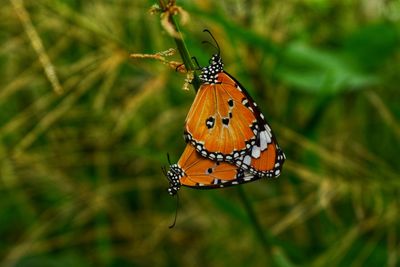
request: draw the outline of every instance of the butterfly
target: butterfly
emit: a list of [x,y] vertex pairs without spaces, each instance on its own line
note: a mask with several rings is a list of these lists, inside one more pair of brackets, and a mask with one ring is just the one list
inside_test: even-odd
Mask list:
[[210,189],[221,188],[250,182],[261,178],[261,177],[250,173],[228,162],[224,162],[214,161],[204,157],[198,153],[192,145],[187,144],[185,149],[180,158],[177,164],[172,164],[168,172],[163,169],[166,176],[170,184],[167,192],[171,195],[176,195],[182,185],[188,187],[199,189]]
[[203,83],[200,87],[186,118],[184,134],[186,142],[191,144],[201,155],[215,161],[226,161],[234,164],[241,169],[257,176],[275,177],[279,176],[286,157],[278,144],[275,136],[256,103],[241,84],[223,69],[224,65],[220,56],[220,50],[217,42],[209,31],[205,29],[211,36],[217,45],[218,53],[213,55],[208,66],[201,68],[200,79]]

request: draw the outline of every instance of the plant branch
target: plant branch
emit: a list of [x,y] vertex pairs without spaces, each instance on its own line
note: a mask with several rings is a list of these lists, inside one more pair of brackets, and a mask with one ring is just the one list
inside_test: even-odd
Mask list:
[[[164,13],[168,13],[165,15],[168,16],[169,24],[172,25],[175,31],[178,35],[179,36],[173,36],[176,45],[186,69],[187,70],[196,72],[197,68],[196,67],[193,63],[192,58],[183,39],[179,26],[173,14],[169,11],[170,7],[170,2],[166,3],[168,1],[164,0],[159,0],[159,4],[162,9]],[[201,83],[198,77],[195,72],[195,74],[192,83],[193,86],[195,91],[197,92],[201,84]]]

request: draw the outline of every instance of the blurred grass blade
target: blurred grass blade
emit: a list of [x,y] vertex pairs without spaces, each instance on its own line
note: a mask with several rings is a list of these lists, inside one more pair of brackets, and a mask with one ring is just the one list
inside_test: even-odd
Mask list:
[[18,16],[21,21],[30,40],[32,46],[37,54],[39,58],[46,75],[52,86],[56,94],[62,94],[64,90],[63,89],[56,74],[56,71],[47,54],[40,38],[32,23],[28,13],[25,8],[22,0],[10,0],[13,5]]

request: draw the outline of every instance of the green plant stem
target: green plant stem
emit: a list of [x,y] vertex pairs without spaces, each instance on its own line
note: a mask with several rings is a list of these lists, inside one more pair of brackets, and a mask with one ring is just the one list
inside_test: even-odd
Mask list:
[[253,228],[257,237],[258,237],[262,245],[267,256],[270,258],[272,257],[271,248],[272,250],[272,245],[274,242],[272,241],[273,237],[271,236],[263,230],[254,210],[245,192],[242,187],[239,186],[238,189],[239,196],[243,204],[252,224],[253,224]]
[[[173,37],[176,44],[181,57],[186,69],[189,70],[194,71],[194,77],[192,81],[193,89],[197,92],[201,84],[201,83],[196,73],[197,68],[196,67],[193,63],[192,59],[184,41],[178,24],[174,16],[170,16],[169,18],[170,22],[174,27],[180,38]],[[165,0],[159,0],[160,7],[164,10],[166,10],[167,6],[167,4]]]

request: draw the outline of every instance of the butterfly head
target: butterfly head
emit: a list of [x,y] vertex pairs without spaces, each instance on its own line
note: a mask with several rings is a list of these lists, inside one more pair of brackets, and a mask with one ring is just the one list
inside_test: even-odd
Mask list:
[[221,58],[219,54],[216,54],[212,56],[213,57],[209,60],[209,64],[208,66],[201,69],[201,74],[199,77],[204,83],[209,84],[213,84],[218,83],[218,74],[222,72],[223,70],[223,63]]
[[174,164],[170,166],[170,170],[166,173],[166,176],[169,181],[170,184],[168,190],[167,188],[168,193],[172,196],[176,194],[179,190],[181,185],[180,180],[184,175],[184,173],[181,167],[180,167],[176,164]]

